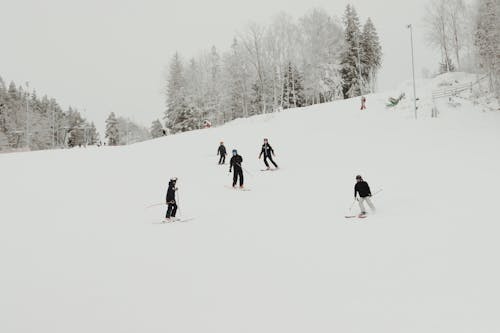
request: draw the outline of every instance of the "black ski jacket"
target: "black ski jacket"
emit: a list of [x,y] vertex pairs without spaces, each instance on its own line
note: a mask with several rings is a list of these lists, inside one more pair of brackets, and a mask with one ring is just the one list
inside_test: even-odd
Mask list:
[[169,184],[168,191],[167,189],[166,199],[167,203],[174,201],[175,201],[175,182],[170,181]]
[[241,164],[243,160],[241,156],[237,154],[230,159],[230,172],[233,167],[234,167],[235,170],[239,170],[242,168],[241,165]]
[[226,149],[224,145],[220,145],[218,149],[217,155],[223,155],[223,156],[227,155]]
[[271,157],[271,154],[274,154],[274,151],[272,147],[267,143],[266,143],[262,145],[261,154],[260,152],[259,159],[264,153],[264,157]]
[[372,195],[371,194],[370,188],[367,182],[363,181],[361,181],[355,184],[354,190],[354,194],[355,198],[358,192],[361,198],[367,197]]

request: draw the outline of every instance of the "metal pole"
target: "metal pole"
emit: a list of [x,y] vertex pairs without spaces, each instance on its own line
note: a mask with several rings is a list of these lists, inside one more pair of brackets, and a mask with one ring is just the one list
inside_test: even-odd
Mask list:
[[412,31],[412,25],[410,24],[406,27],[410,29],[411,48],[412,68],[413,83],[414,103],[414,109],[415,119],[417,119],[417,115],[416,96],[416,92],[415,77],[414,58],[413,42]]
[[29,97],[30,99],[29,92],[29,82],[26,82],[27,91],[26,106],[26,146],[29,151],[30,142],[29,133]]

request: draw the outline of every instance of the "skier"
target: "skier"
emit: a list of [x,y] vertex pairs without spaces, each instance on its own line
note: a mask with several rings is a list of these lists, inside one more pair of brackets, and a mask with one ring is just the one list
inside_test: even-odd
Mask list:
[[218,150],[217,155],[220,155],[220,158],[218,163],[219,165],[224,164],[225,164],[225,158],[227,154],[226,149],[223,142],[221,140]]
[[367,97],[363,96],[361,98],[361,106],[360,110],[365,110],[366,108],[366,98]]
[[267,158],[268,159],[272,162],[276,169],[278,169],[278,165],[273,161],[272,156],[275,156],[273,148],[269,145],[268,140],[267,138],[264,138],[264,143],[262,146],[262,147],[261,151],[259,155],[259,160],[263,154],[264,156],[264,162],[267,168],[266,170],[270,170],[269,163],[267,162]]
[[[355,200],[358,200],[361,213],[360,215],[366,215],[366,211],[364,206],[364,202],[366,201],[373,212],[376,210],[374,206],[371,201],[370,197],[372,196],[370,188],[367,182],[363,180],[361,176],[357,174],[356,179],[356,183],[354,188],[354,192]],[[357,198],[357,194],[359,194],[359,199]]]
[[233,148],[232,153],[232,157],[230,160],[230,167],[229,172],[231,172],[233,167],[234,167],[233,180],[233,188],[235,188],[239,176],[239,182],[240,188],[243,188],[244,179],[243,176],[243,170],[241,165],[242,161],[243,161],[242,156],[238,155],[237,150]]
[[166,222],[175,221],[176,219],[175,217],[177,209],[177,204],[175,198],[175,192],[179,189],[176,187],[177,177],[174,177],[170,179],[166,196],[166,203],[168,207],[165,220]]

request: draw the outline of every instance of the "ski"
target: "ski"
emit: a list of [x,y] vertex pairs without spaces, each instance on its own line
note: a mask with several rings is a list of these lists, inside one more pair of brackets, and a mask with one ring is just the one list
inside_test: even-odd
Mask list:
[[164,219],[159,222],[153,222],[153,224],[168,224],[178,222],[182,222],[180,223],[187,222],[195,219],[193,218],[184,218],[182,219],[174,219],[167,221]]
[[358,215],[346,215],[345,218],[366,218],[367,216],[368,215],[360,214]]
[[227,185],[225,185],[225,187],[232,190],[241,191],[250,191],[250,189],[248,188],[244,188],[234,187]]

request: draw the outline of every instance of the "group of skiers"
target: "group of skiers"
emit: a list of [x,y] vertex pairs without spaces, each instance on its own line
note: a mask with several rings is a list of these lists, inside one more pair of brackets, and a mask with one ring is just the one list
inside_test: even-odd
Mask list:
[[[364,204],[366,202],[372,211],[375,212],[375,208],[371,200],[372,193],[367,182],[363,180],[362,175],[357,175],[354,190],[354,199],[357,200],[360,208],[360,213],[359,217],[364,217],[366,214],[366,210]],[[238,181],[240,190],[244,188],[244,177],[242,164],[243,160],[242,156],[238,154],[237,149],[233,149],[229,165],[229,173],[233,172],[233,180],[232,187],[236,188]],[[168,206],[166,214],[166,222],[179,220],[175,217],[177,210],[177,204],[175,196],[175,192],[179,189],[176,186],[177,178],[175,177],[170,179],[166,196],[166,203]],[[268,160],[274,165],[275,169],[279,167],[273,159],[275,155],[274,151],[267,138],[265,138],[259,155],[258,156],[259,160],[263,156],[266,167],[263,171],[271,169]],[[227,152],[224,142],[221,141],[217,151],[219,157],[218,165],[224,165]]]
[[[243,159],[241,155],[239,155],[237,149],[232,149],[232,156],[230,160],[229,170],[230,174],[234,169],[233,176],[233,181],[232,185],[234,189],[239,181],[239,186],[241,189],[244,188],[244,180],[243,169],[242,165]],[[264,138],[264,142],[261,149],[260,153],[258,157],[260,160],[263,155],[264,157],[264,162],[266,166],[266,170],[270,170],[270,166],[268,160],[274,165],[275,169],[278,169],[278,165],[276,163],[273,159],[275,155],[274,151],[269,142],[267,138]],[[217,151],[217,155],[220,156],[218,164],[220,165],[225,164],[225,159],[227,152],[224,142],[221,141]]]

